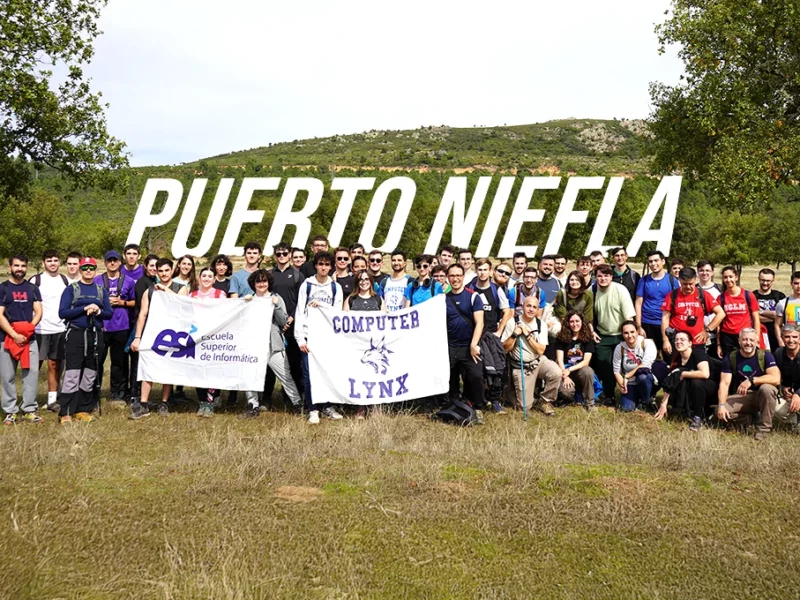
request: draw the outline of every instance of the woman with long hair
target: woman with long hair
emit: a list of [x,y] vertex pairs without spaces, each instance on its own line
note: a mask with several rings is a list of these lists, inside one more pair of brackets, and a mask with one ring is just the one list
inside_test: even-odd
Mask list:
[[[226,298],[228,294],[218,289],[214,288],[215,274],[213,267],[208,266],[201,269],[199,276],[195,281],[189,294],[191,298],[198,299],[202,301],[206,301]],[[215,389],[205,389],[197,388],[196,391],[200,404],[198,410],[197,415],[203,417],[209,417],[213,416],[213,410],[214,402],[219,396],[219,390]]]
[[230,278],[233,272],[233,266],[230,258],[223,254],[219,254],[211,260],[210,266],[214,269],[215,275],[214,287],[223,291],[227,295],[229,291],[230,282]]
[[634,320],[627,320],[622,325],[621,330],[623,341],[618,344],[614,350],[612,361],[614,376],[621,392],[620,409],[626,413],[635,410],[637,406],[652,406],[651,397],[655,379],[651,371],[651,367],[657,356],[657,352],[654,341],[639,335]]
[[559,393],[573,400],[577,385],[581,389],[586,409],[591,412],[596,410],[594,394],[594,371],[589,365],[595,350],[592,332],[582,313],[570,311],[562,321],[562,326],[556,341],[556,356],[562,379]]
[[[358,272],[355,276],[355,286],[351,294],[345,299],[343,309],[345,311],[377,311],[386,312],[386,306],[382,299],[375,291],[374,280],[367,270]],[[366,417],[367,406],[359,406],[356,416],[356,418],[360,420]]]
[[690,430],[697,431],[702,428],[707,408],[717,403],[718,383],[711,378],[709,357],[702,347],[694,347],[690,334],[684,331],[675,332],[674,342],[675,348],[670,365],[670,373],[661,384],[665,392],[655,416],[656,421],[666,417],[669,400],[673,398],[673,412],[680,415],[686,413],[691,417]]
[[761,333],[760,325],[759,304],[754,294],[742,289],[739,285],[739,278],[734,266],[727,266],[722,269],[722,280],[725,288],[719,296],[717,300],[725,313],[725,317],[720,325],[716,341],[718,357],[723,358],[739,348],[739,332],[746,328],[753,328],[760,337]]
[[553,314],[560,319],[564,318],[568,312],[577,312],[581,313],[587,323],[591,324],[593,321],[593,307],[594,303],[593,296],[593,292],[588,288],[579,271],[574,270],[568,274],[565,287],[559,290],[556,296],[553,309]]
[[[250,288],[255,291],[254,295],[244,295],[244,301],[262,303],[271,302],[273,306],[272,321],[268,351],[268,366],[282,385],[293,406],[301,407],[301,396],[291,375],[290,367],[286,352],[285,340],[282,332],[289,318],[284,300],[277,294],[270,291],[274,281],[272,273],[265,269],[258,269],[249,276],[247,282]],[[246,391],[245,395],[247,400],[247,408],[242,417],[247,418],[257,418],[259,414],[259,393],[255,391]]]
[[195,260],[189,255],[185,255],[178,260],[173,273],[173,282],[178,283],[187,287],[189,291],[196,289],[196,281]]

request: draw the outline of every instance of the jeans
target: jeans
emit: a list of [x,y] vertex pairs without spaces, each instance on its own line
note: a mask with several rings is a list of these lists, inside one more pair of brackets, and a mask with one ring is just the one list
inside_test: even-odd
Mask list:
[[627,380],[627,392],[623,394],[620,399],[620,410],[628,412],[635,410],[637,404],[644,404],[650,401],[654,379],[652,373],[640,374],[638,373],[633,377]]

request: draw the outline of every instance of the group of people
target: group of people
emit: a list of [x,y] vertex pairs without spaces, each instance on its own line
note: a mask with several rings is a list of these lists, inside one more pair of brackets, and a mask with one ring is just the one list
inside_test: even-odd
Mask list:
[[[263,392],[246,391],[244,417],[257,418],[262,405],[270,403],[276,381],[281,381],[285,402],[299,413],[304,407],[309,423],[344,418],[336,407],[314,396],[309,376],[308,313],[324,305],[348,311],[397,311],[445,293],[450,382],[448,395],[424,399],[421,405],[432,411],[462,396],[474,409],[502,414],[508,405],[553,416],[561,402],[579,402],[590,412],[600,403],[613,404],[621,411],[651,410],[658,420],[669,414],[688,419],[691,430],[699,430],[714,415],[719,421],[745,424],[757,418],[755,437],[764,438],[777,418],[792,422],[796,431],[800,398],[800,272],[792,273],[790,297],[774,289],[775,271],[761,269],[758,290],[743,290],[735,267],[721,269],[722,285],[714,282],[715,266],[705,259],[693,267],[655,251],[647,254],[648,273],[643,276],[630,268],[625,248],[610,249],[611,264],[600,250],[578,259],[574,270],[567,272],[567,258],[561,255],[542,256],[535,267],[524,253],[516,253],[510,261],[475,260],[471,251],[444,245],[436,255],[420,254],[412,260],[417,277],[407,274],[408,258],[400,249],[389,254],[390,273],[384,272],[385,254],[356,245],[330,250],[325,236],[314,237],[310,261],[303,250],[282,242],[273,247],[274,266],[263,269],[263,247],[255,241],[244,245],[244,268],[234,271],[230,258],[221,254],[197,272],[193,256],[173,260],[148,254],[140,265],[140,248],[133,244],[104,255],[105,272],[99,275],[95,258],[68,253],[64,275],[57,251],[44,252],[41,272],[28,279],[28,259],[21,255],[10,258],[10,279],[0,286],[0,373],[5,424],[41,421],[37,400],[38,370],[47,362],[47,409],[59,412],[61,423],[94,420],[105,361],[110,358],[110,400],[130,403],[132,420],[149,416],[152,383],[163,384],[157,412],[168,415],[170,403],[186,397],[167,382],[137,381],[138,352],[154,293],[173,293],[207,301],[229,298],[273,302],[272,332],[264,350],[269,366]],[[221,399],[221,390],[198,390],[199,416],[210,417]],[[21,407],[15,390],[18,366],[24,382]],[[228,404],[237,405],[237,393],[227,392]],[[364,418],[367,411],[361,406],[355,417]],[[665,392],[656,406],[658,388]]]

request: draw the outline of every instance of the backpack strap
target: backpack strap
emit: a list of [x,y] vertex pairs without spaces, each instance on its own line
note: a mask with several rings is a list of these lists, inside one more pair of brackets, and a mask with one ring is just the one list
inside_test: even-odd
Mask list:
[[[467,314],[463,312],[460,308],[452,299],[451,294],[446,294],[448,300],[451,304],[456,310],[465,322],[474,330],[475,326],[474,317],[468,318]],[[472,295],[470,295],[470,306],[472,301]]]
[[[749,315],[750,315],[751,327],[755,328],[755,319],[750,308],[751,295],[749,291],[745,289],[744,294],[745,299],[746,309]],[[760,337],[761,332],[757,332]]]
[[[30,282],[38,288],[41,286],[41,275],[42,274],[38,273],[32,278],[31,278]],[[62,274],[62,278],[64,277]]]

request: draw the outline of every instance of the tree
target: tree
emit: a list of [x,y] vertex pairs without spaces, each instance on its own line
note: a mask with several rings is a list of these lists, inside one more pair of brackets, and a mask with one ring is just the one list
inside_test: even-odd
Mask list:
[[[78,185],[113,184],[114,180],[102,171],[128,165],[123,143],[107,132],[101,93],[92,93],[82,70],[93,57],[93,42],[99,32],[95,23],[106,0],[5,0],[0,5],[0,194],[18,197],[29,192],[30,170],[25,162],[33,161],[54,167]],[[63,81],[56,84],[53,67],[63,73]]]
[[656,28],[663,52],[666,44],[677,44],[686,69],[679,85],[651,84],[650,92],[654,109],[649,123],[653,133],[654,169],[658,172],[681,170],[688,178],[703,182],[718,206],[749,211],[772,200],[776,184],[796,182],[800,160],[800,5],[794,0],[673,0],[671,13],[665,22]]

